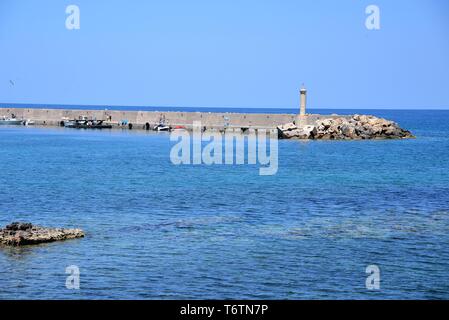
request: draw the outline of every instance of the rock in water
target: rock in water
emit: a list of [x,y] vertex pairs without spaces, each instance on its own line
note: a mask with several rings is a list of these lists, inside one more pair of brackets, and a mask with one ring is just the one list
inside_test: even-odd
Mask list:
[[405,130],[399,127],[399,125],[392,121],[367,115],[356,115],[350,116],[317,120],[314,125],[309,125],[299,128],[294,123],[289,123],[278,127],[279,138],[288,139],[316,139],[329,140],[334,139],[339,140],[362,139],[395,139],[414,138],[410,131]]
[[278,127],[278,136],[281,138],[288,139],[292,138],[303,139],[313,139],[316,134],[317,134],[317,130],[315,126],[311,125],[307,125],[301,128],[298,128],[295,124],[291,123],[289,123]]
[[47,227],[36,226],[29,223],[14,222],[3,229],[0,229],[0,244],[12,246],[16,246],[36,244],[50,242],[79,238],[84,237],[84,232],[80,229],[45,228]]

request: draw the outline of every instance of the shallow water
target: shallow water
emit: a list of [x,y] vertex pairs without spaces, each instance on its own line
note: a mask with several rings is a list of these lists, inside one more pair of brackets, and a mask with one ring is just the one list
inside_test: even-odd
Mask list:
[[[418,139],[395,141],[279,141],[279,170],[275,176],[258,176],[258,165],[174,166],[168,157],[172,143],[167,134],[120,131],[86,131],[69,129],[20,127],[0,127],[0,226],[18,219],[48,226],[79,227],[87,232],[84,239],[20,248],[0,248],[0,299],[109,298],[133,299],[216,298],[266,299],[345,298],[449,299],[449,111],[382,111],[369,112],[397,121],[416,135]],[[381,271],[381,289],[376,291],[367,290],[365,267],[377,264]],[[67,290],[65,268],[76,264],[81,270],[81,290]]]

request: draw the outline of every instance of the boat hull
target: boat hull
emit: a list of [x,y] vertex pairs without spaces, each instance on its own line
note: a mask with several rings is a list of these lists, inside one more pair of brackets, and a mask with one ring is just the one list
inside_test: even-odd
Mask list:
[[69,125],[71,126],[66,126],[67,128],[84,129],[111,129],[112,127],[112,125]]
[[23,120],[0,120],[0,125],[21,125],[23,124]]

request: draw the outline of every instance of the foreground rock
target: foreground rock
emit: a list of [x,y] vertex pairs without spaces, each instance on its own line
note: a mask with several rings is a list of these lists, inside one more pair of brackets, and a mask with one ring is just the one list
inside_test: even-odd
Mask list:
[[66,240],[84,237],[83,231],[79,229],[46,228],[44,227],[32,225],[31,223],[25,223],[15,222],[0,230],[0,244],[12,246],[17,246],[35,244]]
[[279,137],[286,139],[312,139],[335,140],[368,139],[395,139],[414,138],[410,131],[401,128],[395,122],[373,116],[365,115],[355,115],[351,117],[345,117],[322,119],[318,120],[312,125],[307,125],[300,128],[292,123],[286,124],[278,127]]

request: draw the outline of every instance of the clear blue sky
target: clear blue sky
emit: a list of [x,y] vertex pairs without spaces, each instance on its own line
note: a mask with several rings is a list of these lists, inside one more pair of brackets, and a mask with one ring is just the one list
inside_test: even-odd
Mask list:
[[[44,0],[0,0],[0,103],[84,104],[150,106],[265,107],[296,107],[298,103],[298,89],[303,81],[309,90],[308,106],[327,108],[449,108],[449,1],[445,0],[340,0],[314,1],[215,0],[114,1],[78,0],[66,1]],[[374,3],[380,7],[381,30],[372,31],[365,29],[365,7]],[[81,12],[80,30],[66,30],[66,5],[77,4]]]

